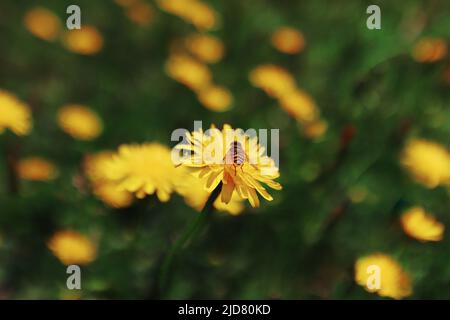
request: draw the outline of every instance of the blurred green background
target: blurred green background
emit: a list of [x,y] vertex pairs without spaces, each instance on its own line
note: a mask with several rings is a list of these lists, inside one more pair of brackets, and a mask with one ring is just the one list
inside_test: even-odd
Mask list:
[[[412,298],[450,298],[450,244],[447,237],[436,243],[424,243],[408,238],[401,229],[398,218],[404,208],[414,204],[426,207],[445,225],[450,225],[448,186],[428,189],[414,182],[400,165],[399,156],[406,139],[415,136],[433,140],[449,147],[450,132],[449,86],[441,80],[449,58],[431,64],[419,63],[410,57],[413,46],[420,37],[429,36],[450,39],[450,1],[289,1],[249,0],[205,1],[219,13],[221,26],[210,33],[224,41],[226,52],[222,61],[210,66],[216,82],[229,88],[234,97],[232,110],[218,114],[203,107],[192,91],[167,76],[164,67],[173,40],[196,31],[193,26],[166,12],[149,0],[155,13],[149,26],[139,26],[128,19],[123,8],[113,1],[20,1],[2,0],[0,4],[0,88],[14,93],[29,104],[33,112],[34,131],[27,137],[15,137],[9,131],[0,135],[0,297],[7,299],[65,298],[74,295],[85,299],[122,298],[343,299],[381,299],[355,284],[352,273],[355,259],[378,250],[394,256],[411,276],[413,287]],[[80,192],[74,182],[85,154],[107,149],[115,149],[122,143],[154,141],[171,146],[170,133],[178,127],[193,130],[193,120],[202,120],[205,126],[228,123],[237,128],[280,128],[280,167],[282,191],[272,193],[275,199],[254,210],[247,204],[246,210],[239,217],[216,212],[208,225],[176,258],[169,287],[162,292],[157,289],[157,276],[161,261],[171,244],[198,213],[186,205],[181,197],[174,194],[168,203],[161,203],[154,197],[148,197],[125,209],[110,209],[88,192]],[[248,79],[249,72],[262,63],[273,63],[287,68],[301,87],[313,96],[328,126],[327,132],[317,140],[303,137],[300,125],[262,91],[252,86]],[[104,46],[97,55],[85,56],[68,51],[58,42],[46,42],[32,35],[24,27],[23,18],[27,11],[37,5],[50,9],[65,22],[68,4],[78,4],[82,11],[82,23],[96,26],[103,36]],[[82,268],[82,291],[71,292],[66,289],[66,268],[48,250],[46,242],[55,231],[68,227],[96,238],[99,254],[94,262]],[[50,182],[20,181],[20,194],[11,195],[7,189],[6,140],[13,140],[21,157],[37,154],[51,160],[58,168],[60,177]],[[60,130],[55,120],[57,109],[69,102],[85,104],[97,112],[104,121],[104,132],[96,140],[84,142],[74,140]],[[304,51],[296,55],[284,55],[270,45],[270,34],[284,24],[296,28],[303,33],[306,43]],[[382,30],[368,30],[366,8],[370,3],[381,6]],[[363,189],[366,195],[363,201],[352,201],[351,193]]]

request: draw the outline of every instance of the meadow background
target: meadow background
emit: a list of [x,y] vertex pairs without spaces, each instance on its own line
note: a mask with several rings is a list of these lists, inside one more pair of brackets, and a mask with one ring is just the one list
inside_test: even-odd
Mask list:
[[[406,235],[399,221],[402,212],[411,206],[422,206],[446,226],[450,225],[449,185],[426,186],[412,178],[400,161],[402,150],[410,139],[418,138],[433,141],[448,149],[450,133],[449,85],[449,57],[445,54],[429,63],[417,60],[412,53],[419,39],[430,37],[446,42],[450,39],[450,3],[446,1],[336,1],[202,0],[216,12],[217,24],[214,28],[199,28],[162,8],[157,2],[141,0],[151,6],[151,14],[137,22],[130,18],[126,5],[112,1],[20,1],[2,0],[0,4],[0,88],[16,95],[32,109],[33,129],[27,136],[17,136],[8,130],[0,134],[0,297],[4,299],[214,298],[255,299],[381,299],[377,294],[367,292],[354,281],[354,265],[358,258],[376,252],[382,252],[396,259],[412,280],[412,298],[450,298],[450,244],[445,233],[441,241],[423,242]],[[170,136],[175,128],[193,129],[193,120],[202,120],[204,126],[229,124],[236,128],[280,128],[280,181],[284,190],[271,192],[275,199],[254,209],[247,203],[244,211],[236,216],[216,211],[206,226],[175,259],[169,287],[158,289],[158,274],[162,259],[182,231],[199,213],[184,202],[183,197],[174,193],[168,203],[161,203],[154,195],[135,201],[127,208],[110,208],[91,193],[81,168],[86,155],[105,150],[115,150],[123,143],[157,142],[172,147]],[[233,97],[229,111],[215,112],[201,104],[193,91],[169,76],[165,67],[174,40],[198,32],[213,35],[222,41],[225,48],[223,59],[208,66],[216,83],[227,88]],[[280,108],[278,102],[250,82],[249,73],[261,64],[276,64],[288,70],[302,89],[313,97],[326,128],[305,135],[305,126]],[[104,42],[96,54],[83,55],[69,50],[58,40],[46,41],[33,35],[24,25],[24,16],[37,5],[50,10],[65,24],[68,4],[78,4],[82,11],[82,24],[96,26]],[[49,250],[48,241],[56,231],[72,229],[90,238],[96,248],[95,259],[82,267],[82,291],[66,290],[66,266]],[[97,138],[87,141],[74,139],[58,127],[57,111],[67,103],[83,104],[96,112],[103,121],[103,131]],[[11,173],[7,160],[37,155],[51,161],[57,169],[58,177],[48,181],[29,181]],[[304,35],[304,48],[297,54],[284,54],[271,45],[271,34],[282,25],[295,28]],[[369,4],[379,4],[382,15],[382,30],[368,30],[366,9]],[[18,190],[11,190],[11,180],[19,179]]]

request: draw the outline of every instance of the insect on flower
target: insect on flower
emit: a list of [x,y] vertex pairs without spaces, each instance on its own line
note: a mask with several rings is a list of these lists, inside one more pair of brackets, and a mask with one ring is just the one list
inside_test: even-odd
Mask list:
[[232,129],[230,125],[225,125],[221,131],[213,126],[206,133],[201,130],[187,133],[187,143],[176,145],[174,150],[183,150],[189,153],[175,162],[187,168],[199,178],[205,181],[205,190],[211,193],[222,182],[221,201],[225,204],[229,203],[235,191],[241,198],[247,199],[253,207],[258,207],[260,203],[258,198],[258,194],[269,201],[274,200],[263,185],[276,190],[281,190],[281,185],[274,180],[279,177],[279,171],[274,160],[265,154],[265,147],[259,144],[257,137],[250,137],[238,129]]
[[[237,141],[234,141],[230,143],[229,148],[226,154],[225,155],[224,160],[225,164],[229,165],[233,165],[234,169],[234,173],[236,177],[236,172],[237,168],[240,168],[243,173],[243,166],[245,162],[249,159],[243,146],[241,142]],[[254,164],[250,163],[249,163],[251,166],[257,170],[259,170]]]
[[235,166],[235,170],[236,172],[236,167],[240,167],[242,170],[242,166],[245,161],[246,157],[246,155],[240,142],[238,141],[233,141],[230,145],[229,149],[224,158],[225,163],[228,164],[232,164]]

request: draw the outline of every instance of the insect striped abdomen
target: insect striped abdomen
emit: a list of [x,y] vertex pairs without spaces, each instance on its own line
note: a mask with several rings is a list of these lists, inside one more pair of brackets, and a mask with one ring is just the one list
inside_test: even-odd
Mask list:
[[245,161],[245,153],[240,142],[236,141],[235,141],[230,144],[230,147],[225,158],[227,164],[231,163],[237,165],[242,165]]

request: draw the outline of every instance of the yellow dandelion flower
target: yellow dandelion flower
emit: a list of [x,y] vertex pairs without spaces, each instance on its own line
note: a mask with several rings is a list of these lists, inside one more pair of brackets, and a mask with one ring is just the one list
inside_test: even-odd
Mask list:
[[176,0],[157,0],[157,3],[160,8],[165,11],[172,14],[182,17],[189,9],[189,7],[193,1],[189,0],[182,1]]
[[218,16],[215,10],[207,4],[201,1],[197,0],[185,0],[181,1],[177,0],[157,0],[159,7],[163,10],[177,16],[181,18],[185,21],[194,25],[197,29],[202,30],[209,30],[215,28],[218,24]]
[[102,151],[94,154],[90,154],[86,156],[83,162],[83,166],[84,172],[87,177],[92,183],[96,183],[109,182],[108,178],[108,174],[107,167],[109,162],[112,158],[115,152],[107,150],[108,151]]
[[170,56],[166,64],[166,70],[169,76],[193,90],[197,91],[210,85],[212,77],[211,73],[208,67],[204,64],[192,58],[187,55],[181,54],[175,54]]
[[251,82],[254,86],[262,89],[271,97],[278,99],[280,105],[285,111],[299,122],[305,125],[304,131],[305,135],[312,138],[316,138],[322,135],[327,130],[327,126],[326,122],[319,119],[320,112],[313,98],[307,93],[297,87],[295,80],[289,72],[283,68],[275,65],[265,64],[267,65],[261,65],[252,70],[249,77]]
[[260,88],[266,92],[269,96],[274,97],[281,97],[286,94],[295,90],[296,88],[296,84],[294,79],[290,73],[285,69],[281,67],[274,65],[267,64],[265,65],[261,65],[252,70],[250,74],[250,82],[256,87]]
[[92,55],[98,53],[102,49],[103,45],[103,38],[100,32],[94,26],[84,25],[79,29],[75,29],[67,31],[64,37],[63,42],[64,46],[69,50],[75,53],[86,55]]
[[274,160],[265,155],[265,148],[259,145],[257,137],[249,137],[241,130],[235,130],[226,124],[221,131],[213,127],[205,133],[201,130],[187,135],[188,144],[180,144],[176,146],[176,150],[185,150],[192,153],[188,155],[184,155],[178,159],[179,163],[197,173],[199,178],[206,178],[205,188],[210,194],[222,182],[221,201],[227,204],[231,200],[234,190],[242,199],[248,199],[253,208],[260,205],[258,193],[270,202],[274,198],[265,190],[262,183],[276,190],[281,190],[281,185],[273,180],[279,177],[279,172]]
[[[177,192],[182,195],[187,205],[200,212],[204,207],[209,197],[209,192],[205,190],[206,178],[200,179],[188,173],[184,172],[179,174],[181,178],[175,187]],[[241,199],[235,192],[228,204],[223,203],[219,197],[214,201],[213,206],[219,211],[225,212],[234,215],[239,215],[245,208],[242,197]]]
[[147,195],[156,194],[160,201],[165,202],[170,199],[170,195],[174,190],[174,183],[177,178],[177,172],[172,162],[170,149],[167,147],[158,143],[148,143],[140,145],[136,144],[126,145],[121,145],[117,152],[107,166],[109,180],[118,184],[119,188],[136,194],[137,198],[143,198]]
[[203,31],[208,30],[214,29],[218,24],[218,16],[215,10],[209,5],[204,2],[200,1],[192,1],[189,11],[186,12],[185,19],[192,23],[196,28]]
[[407,143],[402,152],[401,157],[401,163],[409,172],[416,181],[423,184],[429,188],[434,188],[440,185],[450,185],[450,152],[443,146],[434,142],[422,139],[413,139]]
[[154,15],[154,11],[152,7],[147,3],[143,2],[138,2],[134,4],[133,4],[127,9],[126,13],[129,19],[135,23],[141,26],[147,26],[152,22]]
[[35,36],[43,40],[50,41],[56,40],[59,35],[61,31],[61,23],[58,17],[51,11],[42,7],[37,7],[32,9],[27,12],[24,18],[24,24],[27,30]]
[[106,205],[112,208],[124,208],[130,206],[133,201],[133,197],[131,193],[119,187],[118,184],[108,179],[108,164],[113,158],[114,152],[110,151],[102,151],[95,154],[92,154],[85,157],[83,164],[84,173],[91,183],[94,195],[102,201]]
[[319,138],[323,136],[326,132],[328,128],[328,125],[326,121],[322,120],[315,120],[315,121],[307,123],[304,124],[303,129],[303,134],[307,137],[313,139]]
[[185,45],[189,52],[202,61],[206,63],[215,63],[221,60],[224,54],[224,46],[221,40],[213,36],[208,35],[204,34],[192,34],[185,39]]
[[431,214],[428,213],[421,207],[416,206],[416,207],[411,208],[402,214],[400,221],[403,229],[406,234],[415,239],[423,241],[438,241],[442,240],[444,232],[445,226],[434,218]]
[[213,206],[219,211],[225,212],[233,216],[240,215],[245,208],[245,205],[243,204],[243,200],[237,193],[233,193],[229,203],[226,203],[222,202],[221,198],[218,198],[214,201]]
[[224,87],[213,85],[207,87],[203,89],[198,92],[198,98],[201,104],[207,108],[213,111],[221,112],[229,110],[233,101],[233,97],[230,91]]
[[93,191],[96,197],[100,199],[103,203],[109,207],[114,208],[124,208],[128,207],[132,204],[133,200],[133,195],[129,192],[124,190],[117,185],[113,183],[103,182],[105,183],[98,183],[93,185]]
[[[355,262],[355,280],[359,285],[364,287],[367,292],[374,292],[381,296],[397,299],[401,299],[412,294],[412,286],[410,277],[403,269],[400,264],[391,257],[382,253],[375,253],[368,256],[360,258]],[[367,285],[372,274],[370,270],[372,266],[379,268],[380,281],[379,286],[372,287]]]
[[39,157],[31,157],[20,160],[17,165],[17,170],[18,174],[21,179],[36,181],[47,181],[56,178],[58,173],[56,167],[49,161]]
[[54,255],[65,265],[77,264],[81,265],[88,264],[95,260],[97,252],[96,247],[90,239],[75,231],[67,230],[63,230],[55,233],[48,242],[47,245]]
[[31,113],[28,105],[21,101],[14,95],[6,91],[0,89],[0,133],[2,133],[5,129],[9,129],[17,135],[21,136],[29,134],[32,128],[32,122]]
[[280,99],[280,106],[293,117],[298,121],[302,123],[306,122],[310,122],[314,120],[319,116],[319,112],[317,108],[316,103],[310,95],[304,91],[299,89],[296,89],[283,95]]
[[189,206],[200,212],[204,207],[209,197],[209,193],[205,190],[201,180],[196,177],[192,177],[192,179],[187,178],[190,176],[188,176],[183,179],[183,185],[181,186],[177,185],[176,188],[178,193],[183,196],[185,203]]
[[423,38],[417,42],[413,49],[412,55],[414,59],[418,62],[427,63],[435,62],[443,59],[447,55],[448,51],[447,43],[444,39],[438,38]]
[[74,104],[70,104],[62,107],[58,112],[57,118],[58,124],[62,130],[74,138],[80,140],[91,140],[97,138],[101,133],[103,129],[102,121],[96,113],[90,109],[82,105]]
[[286,27],[280,27],[272,34],[271,41],[272,45],[281,52],[288,54],[296,54],[300,52],[304,49],[305,44],[305,40],[302,33],[294,28]]

